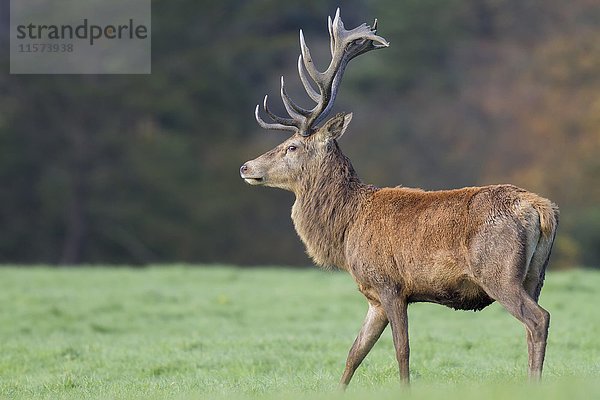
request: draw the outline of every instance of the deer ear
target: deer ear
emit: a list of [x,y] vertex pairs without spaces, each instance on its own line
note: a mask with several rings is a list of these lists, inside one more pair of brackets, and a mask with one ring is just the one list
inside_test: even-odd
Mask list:
[[336,140],[340,138],[345,132],[352,119],[353,115],[352,113],[345,114],[341,113],[335,116],[328,121],[319,131],[319,135],[322,136],[323,140]]

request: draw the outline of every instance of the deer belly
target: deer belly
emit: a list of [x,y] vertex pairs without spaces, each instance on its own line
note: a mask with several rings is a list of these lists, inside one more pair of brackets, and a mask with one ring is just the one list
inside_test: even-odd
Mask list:
[[458,310],[471,310],[478,311],[490,305],[494,300],[488,296],[486,292],[479,286],[475,283],[466,278],[451,285],[441,285],[437,287],[429,287],[428,290],[418,290],[409,296],[409,302],[428,302],[440,304]]

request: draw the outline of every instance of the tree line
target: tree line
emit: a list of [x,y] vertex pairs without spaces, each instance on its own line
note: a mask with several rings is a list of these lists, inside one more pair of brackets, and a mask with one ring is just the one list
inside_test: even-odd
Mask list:
[[[337,1],[227,1],[157,0],[152,3],[152,75],[8,75],[8,51],[2,51],[0,89],[0,262],[51,264],[188,262],[309,265],[289,219],[292,195],[274,190],[257,190],[244,184],[237,173],[241,163],[269,149],[285,137],[259,129],[253,118],[254,107],[266,93],[277,93],[278,77],[285,74],[293,98],[303,96],[295,67],[299,51],[298,30],[303,29],[319,68],[328,62],[326,16],[335,13]],[[379,186],[401,185],[435,189],[510,182],[557,201],[562,210],[553,266],[600,265],[600,66],[599,6],[589,1],[448,0],[353,1],[342,4],[343,19],[349,27],[378,17],[381,35],[391,42],[391,47],[354,61],[345,76],[336,109],[355,112],[352,125],[340,143],[363,179]],[[1,29],[0,46],[8,48],[7,29]],[[274,112],[283,111],[273,100]]]

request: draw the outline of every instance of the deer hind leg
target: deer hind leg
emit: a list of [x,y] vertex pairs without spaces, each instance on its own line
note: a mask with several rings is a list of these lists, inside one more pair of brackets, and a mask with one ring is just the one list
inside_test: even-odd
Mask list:
[[[553,242],[553,238],[540,237],[530,261],[526,276],[523,284],[525,291],[537,304],[544,281],[546,268],[548,264]],[[526,329],[529,355],[529,364],[530,378],[539,379],[541,372],[541,363],[537,374],[537,366],[532,364],[536,356],[534,339],[528,328]]]
[[481,285],[490,297],[497,301],[512,315],[525,325],[528,347],[528,371],[530,380],[539,380],[541,376],[546,346],[550,316],[548,312],[539,305],[530,292],[526,290],[524,284],[527,280],[526,274],[534,271],[528,271],[529,257],[524,249],[511,250],[499,248],[498,250],[504,250],[497,253],[495,258],[490,257],[490,261],[486,267],[486,272],[480,277]]
[[377,341],[388,323],[386,315],[381,305],[377,305],[369,302],[369,308],[361,329],[349,352],[344,372],[340,382],[340,387],[343,391],[349,383],[356,370]]
[[544,282],[545,272],[549,261],[553,240],[542,237],[536,247],[530,262],[527,275],[524,282],[524,288],[537,303]]
[[[527,332],[527,336],[529,355],[529,378],[532,380],[539,380],[541,376],[544,359],[550,319],[550,314],[535,302],[527,292],[521,287],[515,287],[488,290],[489,295],[496,300],[506,308],[508,312],[524,324]],[[515,286],[520,284],[515,283]]]
[[[528,348],[528,371],[530,380],[539,380],[541,376],[546,346],[550,316],[548,312],[536,303],[543,279],[544,264],[548,256],[538,244],[539,233],[529,232],[517,224],[512,225],[508,224],[498,229],[489,229],[483,236],[483,241],[479,243],[476,263],[477,279],[488,295],[499,303],[512,315],[525,325]],[[515,245],[514,241],[506,238],[515,237],[516,233],[519,245]],[[546,259],[540,264],[542,253],[546,254]]]

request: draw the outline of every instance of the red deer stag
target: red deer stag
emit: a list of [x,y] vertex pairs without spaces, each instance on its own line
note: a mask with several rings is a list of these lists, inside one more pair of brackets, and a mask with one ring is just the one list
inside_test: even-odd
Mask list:
[[291,131],[293,135],[277,147],[240,167],[241,177],[249,184],[281,188],[295,193],[291,216],[295,227],[311,258],[320,266],[334,266],[350,273],[368,302],[368,312],[358,335],[350,350],[340,384],[345,389],[357,368],[390,322],[401,381],[409,383],[409,351],[407,305],[413,302],[430,302],[464,310],[481,310],[496,300],[526,327],[530,379],[537,380],[541,377],[549,325],[549,313],[537,304],[558,223],[558,208],[551,201],[512,185],[501,185],[434,191],[406,188],[380,188],[362,183],[349,160],[341,151],[337,141],[348,128],[353,114],[338,114],[320,126],[332,108],[344,70],[351,59],[372,50],[387,47],[389,42],[376,34],[376,21],[372,28],[364,24],[352,30],[345,29],[338,11],[333,21],[329,18],[330,43],[332,59],[325,72],[317,71],[300,30],[301,54],[298,61],[298,72],[307,93],[317,104],[310,110],[300,107],[289,98],[282,77],[281,96],[289,117],[276,116],[268,107],[265,95],[264,110],[274,122],[269,124],[260,117],[258,105],[255,112],[256,119],[262,128]]

